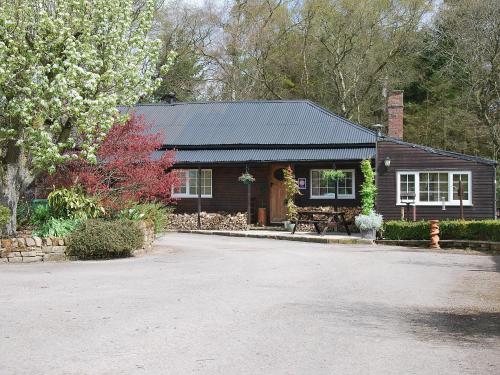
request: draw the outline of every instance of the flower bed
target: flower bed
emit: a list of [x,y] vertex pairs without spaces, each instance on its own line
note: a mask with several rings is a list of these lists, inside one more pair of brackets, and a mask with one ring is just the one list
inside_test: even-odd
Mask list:
[[[64,238],[52,237],[43,238],[27,234],[19,234],[19,237],[5,238],[0,239],[0,263],[22,263],[48,261],[58,261],[72,259],[68,254],[67,250],[68,240]],[[154,228],[153,224],[149,222],[141,221],[138,225],[143,235],[143,247],[132,252],[136,255],[148,250],[151,247],[154,240]]]

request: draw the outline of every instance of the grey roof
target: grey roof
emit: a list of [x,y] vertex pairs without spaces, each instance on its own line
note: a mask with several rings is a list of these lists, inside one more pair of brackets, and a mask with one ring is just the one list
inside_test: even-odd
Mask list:
[[388,141],[415,148],[431,153],[446,156],[457,158],[463,160],[471,161],[475,162],[495,166],[499,163],[493,160],[476,156],[469,155],[456,152],[438,149],[427,146],[406,142],[400,139],[395,138],[383,135],[381,139],[382,140]]
[[167,146],[178,146],[235,145],[310,145],[368,144],[375,142],[375,133],[369,129],[346,120],[307,100],[293,100],[277,101],[204,102],[147,104],[138,105],[132,108],[121,108],[122,112],[128,111],[145,116],[146,121],[152,125],[152,131],[165,133]]
[[[176,163],[182,163],[186,164],[193,163],[255,162],[296,161],[340,160],[357,160],[370,158],[374,158],[375,154],[375,148],[368,147],[366,148],[341,148],[333,149],[329,148],[321,149],[230,149],[192,150],[180,150],[175,152]],[[157,151],[154,157],[158,157],[164,151]]]

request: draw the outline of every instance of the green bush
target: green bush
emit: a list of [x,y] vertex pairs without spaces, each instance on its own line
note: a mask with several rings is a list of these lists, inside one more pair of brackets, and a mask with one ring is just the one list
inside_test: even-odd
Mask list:
[[104,215],[105,211],[103,207],[96,198],[85,196],[82,188],[78,186],[75,186],[68,189],[64,188],[58,189],[51,192],[48,197],[48,204],[55,217],[66,218],[74,218],[79,219],[96,218]]
[[29,223],[36,229],[41,228],[52,216],[52,214],[50,208],[46,205],[36,205],[33,209],[29,218]]
[[119,212],[118,218],[128,219],[134,221],[145,220],[149,220],[153,222],[156,233],[162,232],[166,229],[168,222],[168,216],[172,213],[173,209],[169,207],[166,207],[159,203],[146,203],[142,204],[138,204],[132,207],[125,209]]
[[429,223],[426,221],[409,222],[405,221],[385,221],[383,228],[383,236],[385,239],[398,240],[406,240],[425,239],[429,239]]
[[[448,220],[444,221],[440,221],[440,240],[468,240],[489,241],[500,242],[500,220],[493,220],[473,221]],[[428,221],[411,222],[401,221],[389,221],[384,224],[384,238],[396,240],[426,240],[430,238],[429,229],[429,225]]]
[[65,237],[74,231],[79,224],[80,224],[81,220],[77,219],[69,219],[49,217],[46,221],[42,222],[33,232],[34,235],[42,237]]
[[143,233],[135,222],[128,220],[116,220],[112,221],[98,220],[87,220],[80,225],[69,237],[68,254],[83,259],[106,259],[131,256],[132,251],[143,247]]
[[9,223],[10,217],[10,210],[9,208],[2,205],[0,205],[0,232],[2,231],[5,226]]

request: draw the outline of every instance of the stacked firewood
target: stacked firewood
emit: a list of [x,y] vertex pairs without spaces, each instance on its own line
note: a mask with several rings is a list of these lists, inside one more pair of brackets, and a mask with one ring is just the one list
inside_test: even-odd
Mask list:
[[[201,229],[206,230],[243,230],[247,229],[247,215],[244,213],[229,214],[223,213],[213,213],[201,212]],[[169,229],[182,230],[194,230],[198,229],[197,222],[198,224],[198,217],[197,212],[193,214],[172,214],[169,218]]]
[[[355,216],[359,215],[361,211],[360,207],[337,207],[336,211],[345,213],[345,218],[351,232],[357,232],[358,230],[354,224],[354,220]],[[335,211],[334,207],[328,206],[324,206],[322,207],[300,207],[299,210],[316,211]],[[315,230],[313,224],[299,224],[297,231],[314,232]],[[346,230],[340,222],[337,226],[337,230],[342,232]]]

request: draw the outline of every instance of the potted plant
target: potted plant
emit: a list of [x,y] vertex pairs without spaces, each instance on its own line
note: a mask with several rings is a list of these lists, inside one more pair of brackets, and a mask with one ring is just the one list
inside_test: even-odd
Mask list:
[[376,232],[382,228],[383,223],[383,219],[382,215],[378,214],[373,210],[366,214],[361,214],[355,217],[355,225],[359,228],[360,232],[362,238],[371,239],[376,239]]
[[372,168],[370,160],[361,160],[361,168],[364,178],[364,180],[360,191],[362,207],[361,214],[355,217],[355,224],[359,229],[363,238],[374,239],[376,238],[376,232],[381,229],[383,222],[382,215],[376,213],[374,209],[377,190],[375,183],[375,174]]
[[284,170],[284,178],[283,182],[285,187],[286,197],[286,215],[287,221],[283,222],[286,229],[293,231],[295,224],[291,224],[291,221],[297,220],[298,212],[298,208],[294,202],[295,195],[301,195],[298,184],[297,180],[296,180],[292,169],[289,167]]

